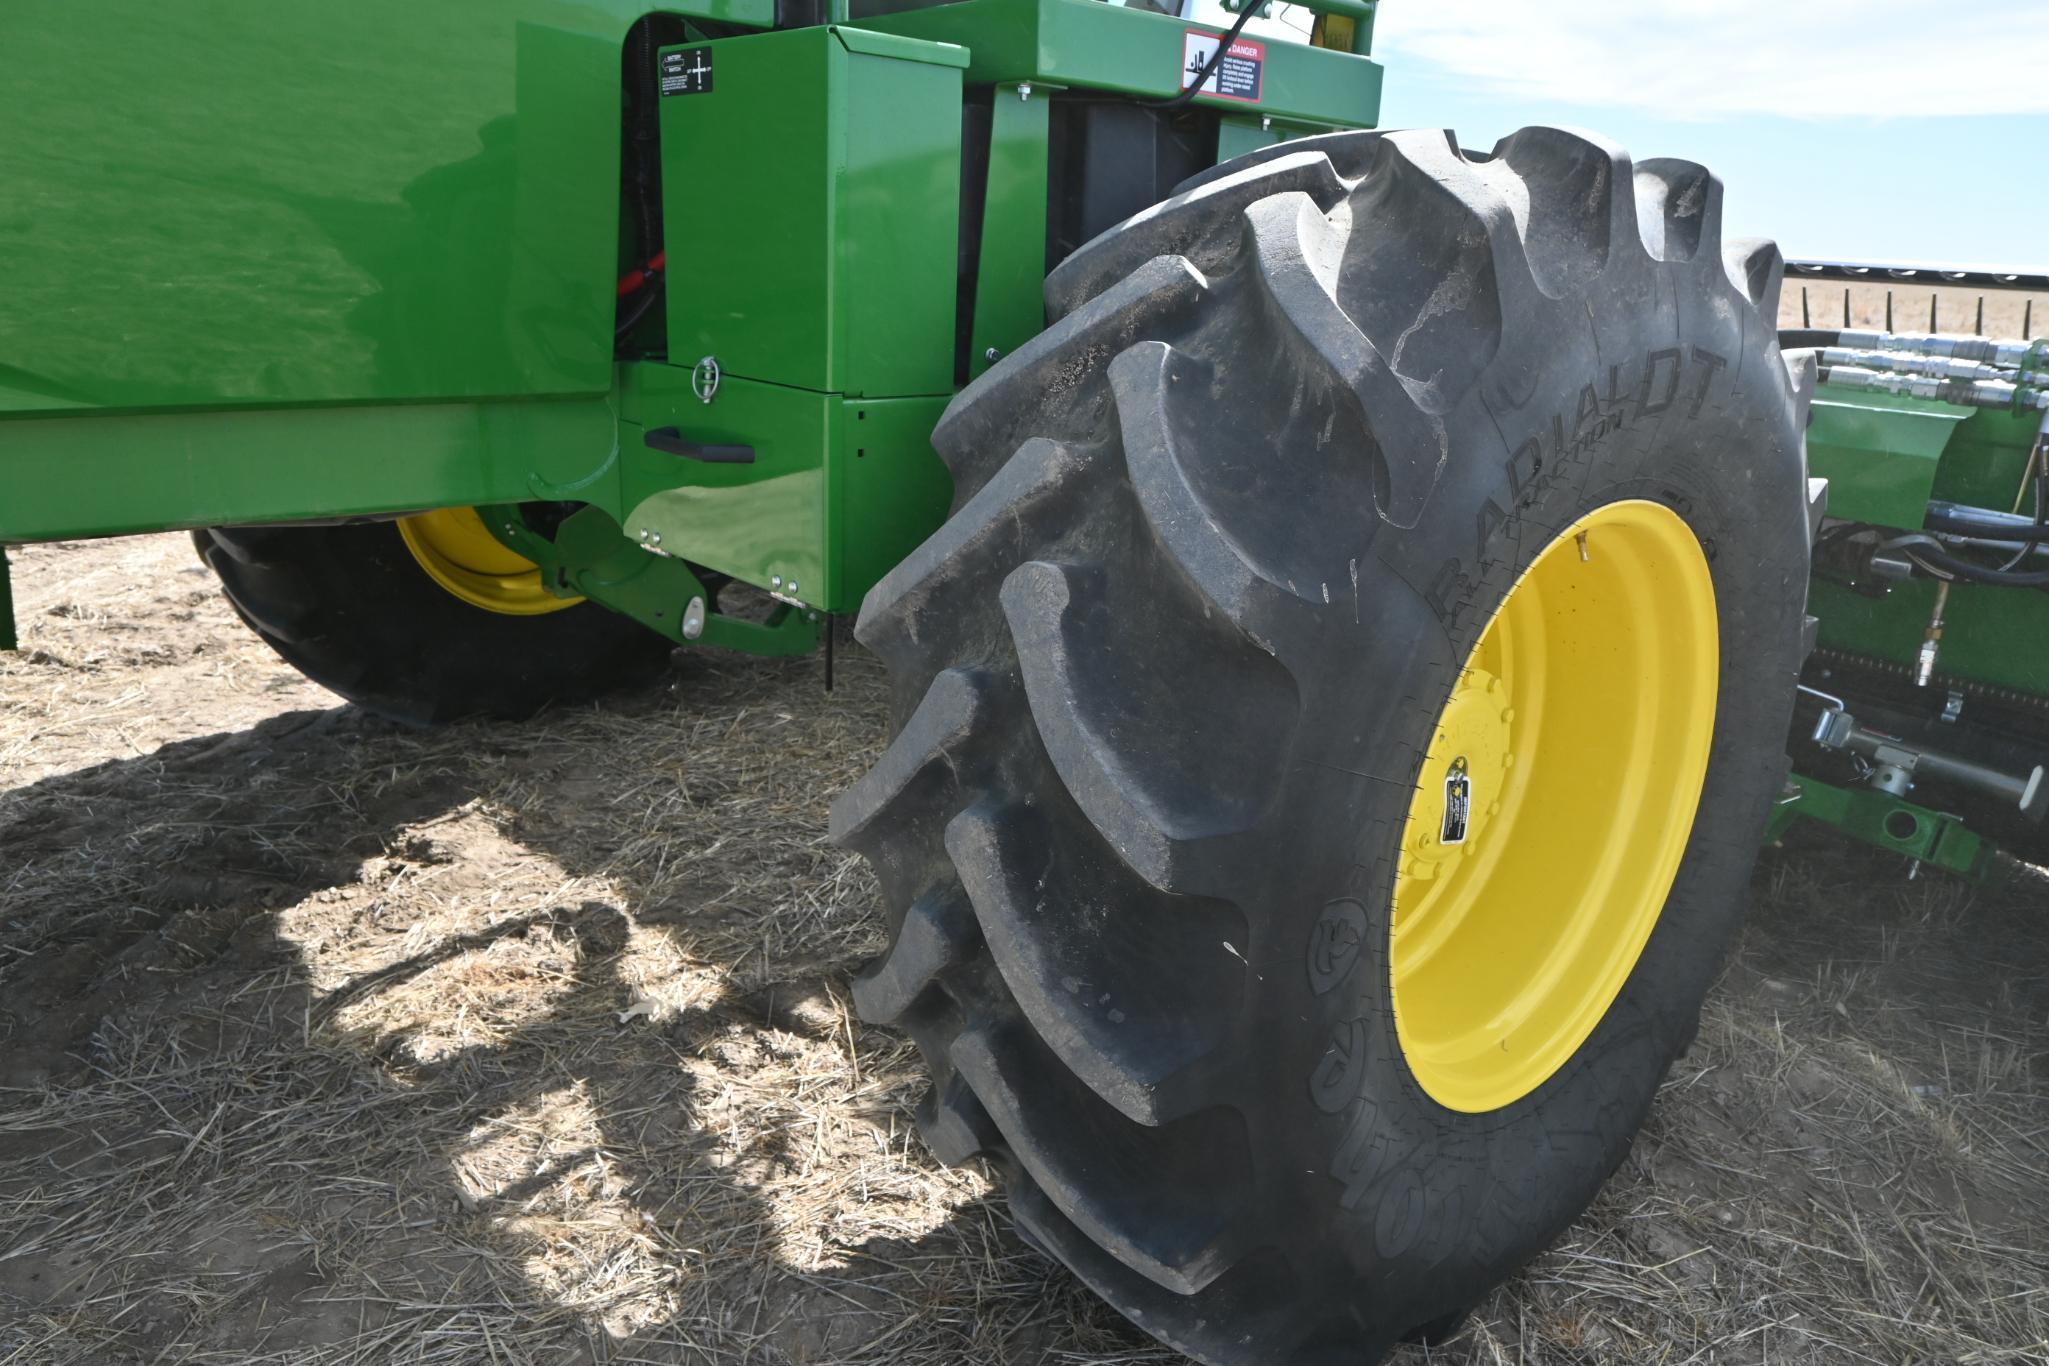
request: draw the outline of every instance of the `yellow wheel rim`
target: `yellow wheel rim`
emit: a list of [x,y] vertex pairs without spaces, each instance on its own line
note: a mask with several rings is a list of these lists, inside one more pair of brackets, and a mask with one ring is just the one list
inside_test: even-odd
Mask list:
[[1498,1109],[1534,1091],[1570,1058],[1611,1007],[1655,926],[1688,842],[1708,762],[1718,679],[1717,615],[1710,572],[1699,542],[1679,516],[1654,502],[1623,501],[1602,507],[1561,532],[1519,578],[1481,635],[1438,719],[1404,829],[1394,892],[1389,961],[1398,1041],[1416,1081],[1442,1106],[1471,1113]]
[[474,507],[458,507],[421,513],[399,519],[397,525],[404,542],[424,571],[445,590],[471,605],[497,613],[523,616],[544,615],[582,603],[581,597],[558,597],[547,590],[539,566],[500,543],[488,530]]

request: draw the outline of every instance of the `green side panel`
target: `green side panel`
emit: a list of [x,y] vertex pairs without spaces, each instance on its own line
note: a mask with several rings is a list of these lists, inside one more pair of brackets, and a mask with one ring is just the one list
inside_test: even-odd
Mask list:
[[[1883,394],[1860,394],[1853,398],[1816,400],[1809,435],[1810,470],[1829,479],[1829,517],[1904,529],[1920,529],[1931,497],[2005,512],[2014,509],[2039,418],[1998,410],[1971,409]],[[1947,600],[1937,671],[1946,677],[2049,696],[2049,594],[1958,582]],[[1821,578],[1811,584],[1809,609],[1820,619],[1820,644],[1910,667],[1916,658],[1935,603],[1936,582],[1918,576],[1873,599]]]
[[1021,94],[1018,85],[997,88],[991,114],[991,137],[983,226],[975,288],[969,374],[973,379],[1042,330],[1045,324],[1043,290],[1049,174],[1049,102],[1043,92]]
[[880,31],[839,26],[834,31],[842,44],[849,52],[949,66],[965,70],[969,64],[969,55],[964,48],[945,44],[935,47],[920,39],[912,39]]
[[663,98],[665,243],[670,259],[669,332],[671,357],[682,363],[713,355],[728,375],[822,391],[876,395],[943,394],[952,388],[961,119],[961,50],[893,35],[853,35],[839,29],[813,28],[742,37],[666,50],[688,61],[705,52],[714,72],[710,90]]
[[1834,519],[1916,530],[1921,529],[1946,445],[1966,413],[1945,405],[1889,402],[1890,395],[1858,395],[1856,399],[1816,399],[1808,435],[1809,473],[1829,480],[1828,515]]
[[[2038,591],[1955,583],[1948,597],[1938,663],[1938,675],[2022,691],[2033,696],[2049,696],[2049,595]],[[1809,611],[1820,619],[1821,645],[1908,666],[1913,664],[1934,606],[1935,581],[1918,577],[1895,586],[1885,598],[1872,599],[1820,578],[1811,582]]]
[[[1217,35],[1221,29],[1148,11],[1104,4],[1099,0],[967,0],[860,20],[861,26],[963,45],[971,53],[968,82],[990,84],[1031,80],[1160,98],[1179,94],[1186,31]],[[1234,111],[1255,108],[1263,114],[1337,127],[1372,127],[1378,120],[1383,68],[1368,57],[1274,39],[1266,40],[1262,96],[1255,104],[1203,95],[1195,102]]]
[[2032,505],[2021,506],[2022,481],[2041,420],[2040,414],[1993,409],[1971,409],[1947,445],[1933,495],[1938,499],[2004,511],[2032,512]]
[[943,523],[953,497],[952,478],[931,446],[931,434],[947,403],[945,398],[907,398],[879,400],[847,399],[840,404],[841,438],[831,464],[828,542],[836,559],[825,603],[835,612],[855,612],[868,589]]
[[[773,588],[808,605],[839,609],[828,574],[826,465],[839,432],[837,396],[728,376],[710,405],[691,393],[688,369],[649,364],[631,367],[620,427],[623,523],[627,537],[750,583]],[[672,427],[689,442],[752,446],[756,458],[750,464],[707,464],[653,450],[644,444],[647,430]]]
[[[689,372],[677,366],[631,366],[620,461],[627,538],[777,593],[809,607],[840,613],[856,612],[867,589],[943,522],[952,494],[951,478],[930,445],[930,433],[947,401],[943,396],[862,400],[727,377],[707,405],[689,390]],[[752,464],[704,464],[650,449],[644,444],[647,429],[671,427],[694,443],[750,445],[756,455]]]
[[1283,134],[1278,130],[1264,125],[1262,121],[1238,118],[1227,118],[1220,121],[1217,156],[1219,164],[1283,140]]
[[[641,0],[178,0],[13,0],[0,10],[0,412],[415,401],[602,393],[610,383],[617,244],[621,45]],[[769,21],[774,0],[721,0],[694,6],[743,23]]]
[[[666,241],[673,285],[668,303],[672,364],[629,365],[622,402],[620,500],[628,539],[762,587],[805,609],[852,612],[870,585],[943,520],[952,485],[928,438],[953,389],[963,49],[895,34],[817,28],[713,40],[667,51],[700,88],[663,99]],[[646,431],[672,427],[689,442],[752,446],[752,464],[706,464],[647,449]],[[1040,100],[1031,260],[1043,259],[1045,118]],[[692,392],[690,366],[701,356],[716,357],[723,377],[709,404]],[[1036,268],[1028,284],[1033,311],[1019,341],[1041,326]]]
[[256,409],[22,419],[0,422],[0,541],[30,541],[310,516],[354,515],[537,498],[602,498],[615,453],[614,419],[608,401],[601,398],[297,409]]

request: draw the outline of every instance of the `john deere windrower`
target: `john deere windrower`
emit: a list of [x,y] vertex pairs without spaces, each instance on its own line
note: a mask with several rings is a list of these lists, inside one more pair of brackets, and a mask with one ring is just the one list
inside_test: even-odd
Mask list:
[[895,678],[895,741],[833,809],[833,832],[878,870],[894,943],[854,987],[865,1017],[910,1031],[933,1070],[920,1121],[942,1159],[992,1159],[1023,1232],[1158,1337],[1209,1363],[1354,1363],[1445,1325],[1576,1216],[1623,1155],[1730,942],[1760,839],[1802,816],[1957,873],[1988,875],[2006,852],[2040,857],[2049,716],[2049,538],[2040,344],[1777,327],[1782,263],[1770,242],[1724,240],[1720,184],[1705,168],[1538,126],[1478,152],[1437,131],[1378,132],[1372,0],[1310,0],[1312,38],[1093,0],[633,0],[29,4],[0,14],[0,542],[189,528],[247,622],[304,673],[364,707],[410,722],[525,713],[646,678],[676,646],[809,653],[844,613]]

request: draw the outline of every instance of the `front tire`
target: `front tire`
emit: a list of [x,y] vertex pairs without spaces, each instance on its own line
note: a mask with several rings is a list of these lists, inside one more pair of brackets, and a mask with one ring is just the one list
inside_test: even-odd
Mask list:
[[[1338,134],[1283,145],[1219,168],[1076,253],[1046,283],[1055,325],[957,397],[934,435],[959,490],[953,518],[870,593],[856,633],[892,670],[898,733],[877,767],[835,804],[835,835],[876,865],[893,925],[892,949],[855,984],[863,1016],[909,1030],[934,1072],[922,1126],[943,1161],[985,1154],[1006,1173],[1018,1225],[1144,1329],[1211,1364],[1368,1362],[1405,1334],[1439,1329],[1562,1231],[1623,1157],[1740,921],[1746,877],[1785,768],[1782,747],[1800,655],[1807,551],[1802,373],[1781,361],[1774,333],[1780,258],[1769,242],[1721,243],[1719,182],[1690,162],[1643,162],[1578,134],[1533,127],[1476,156],[1437,132]],[[1712,726],[1677,815],[1672,870],[1645,883],[1647,936],[1564,1061],[1480,1107],[1452,1108],[1419,1081],[1396,1020],[1389,942],[1404,831],[1438,725],[1490,621],[1538,556],[1583,519],[1628,504],[1678,526],[1712,586]],[[1484,914],[1514,911],[1512,887],[1478,899]]]

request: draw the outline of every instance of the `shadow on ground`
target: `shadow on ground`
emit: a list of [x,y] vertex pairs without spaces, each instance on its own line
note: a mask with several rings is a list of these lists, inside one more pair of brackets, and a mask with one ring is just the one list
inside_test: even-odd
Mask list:
[[[866,875],[823,840],[823,804],[878,741],[880,682],[859,666],[828,701],[812,666],[737,662],[680,674],[667,689],[521,726],[410,733],[346,708],[299,712],[45,779],[0,796],[1,1007],[0,1342],[38,1360],[461,1359],[751,1361],[1039,1360],[1059,1346],[1086,1351],[1077,1293],[1004,1230],[976,1175],[940,1172],[907,1132],[917,1072],[906,1046],[851,1021],[845,980],[880,943]],[[1127,1352],[1140,1340],[1083,1310],[1084,1333]]]
[[[827,699],[812,663],[697,660],[658,689],[525,725],[405,732],[348,708],[305,709],[40,778],[0,796],[0,1361],[430,1361],[891,1363],[1179,1360],[1129,1330],[1014,1238],[980,1175],[939,1170],[909,1132],[920,1072],[906,1044],[852,1020],[846,980],[882,943],[871,881],[824,838],[824,805],[880,748],[884,707],[880,674],[857,658]],[[1414,1361],[2040,1360],[2049,1332],[2049,1180],[2049,895],[2033,876],[1994,896],[1813,841],[1765,857],[1747,940],[1636,1150],[1586,1222],[1486,1307],[1463,1337]]]

